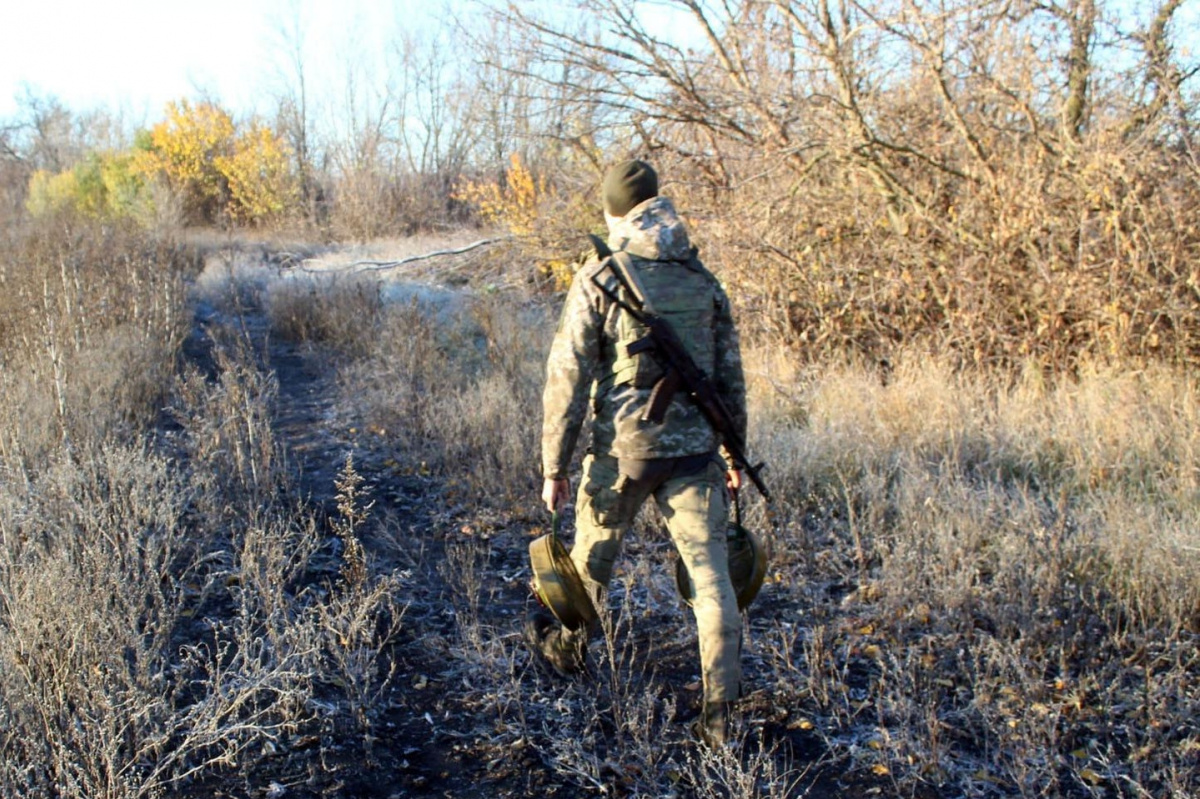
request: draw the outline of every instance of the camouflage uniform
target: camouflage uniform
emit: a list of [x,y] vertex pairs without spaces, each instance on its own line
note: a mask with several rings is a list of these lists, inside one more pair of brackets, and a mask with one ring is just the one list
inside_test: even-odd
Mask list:
[[[725,530],[728,512],[723,466],[717,457],[718,440],[711,426],[683,389],[676,394],[660,424],[641,419],[653,387],[664,372],[651,351],[631,355],[626,348],[646,333],[592,281],[597,276],[615,293],[618,285],[611,272],[594,259],[582,267],[570,288],[547,364],[542,444],[544,477],[564,479],[590,403],[593,416],[592,435],[576,505],[577,533],[570,556],[597,600],[609,581],[622,538],[643,502],[653,495],[695,586],[693,608],[697,622],[706,702],[729,702],[737,698],[740,679],[740,616],[728,571]],[[609,247],[631,254],[632,266],[656,311],[669,320],[699,366],[710,375],[737,424],[742,440],[745,436],[745,389],[738,343],[727,296],[715,278],[696,259],[684,227],[668,198],[654,197],[638,205],[610,227]]]

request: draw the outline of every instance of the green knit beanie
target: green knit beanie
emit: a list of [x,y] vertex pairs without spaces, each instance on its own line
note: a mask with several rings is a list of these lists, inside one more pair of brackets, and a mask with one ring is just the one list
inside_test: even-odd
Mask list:
[[604,207],[607,213],[615,217],[622,217],[633,208],[646,200],[658,195],[658,180],[656,172],[650,165],[638,160],[629,160],[615,165],[608,170],[603,182]]

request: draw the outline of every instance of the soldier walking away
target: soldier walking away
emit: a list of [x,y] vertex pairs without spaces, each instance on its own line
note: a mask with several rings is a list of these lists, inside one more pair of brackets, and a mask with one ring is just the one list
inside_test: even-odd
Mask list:
[[[570,556],[594,604],[600,607],[624,536],[644,501],[653,497],[694,586],[693,609],[698,629],[704,707],[693,731],[710,746],[726,742],[730,735],[730,711],[740,692],[741,618],[728,567],[726,533],[730,494],[741,487],[744,464],[734,460],[700,406],[683,390],[646,327],[628,309],[642,302],[669,323],[698,367],[710,377],[738,441],[745,441],[745,388],[738,339],[725,290],[701,263],[670,200],[658,195],[658,178],[652,167],[641,161],[625,161],[610,168],[602,185],[611,256],[591,258],[573,278],[549,356],[543,400],[543,501],[557,513],[569,496],[568,468],[590,401],[594,417],[576,504],[577,531]],[[564,674],[581,670],[590,629],[567,630],[549,613],[538,610],[527,619],[525,634],[531,648]]]

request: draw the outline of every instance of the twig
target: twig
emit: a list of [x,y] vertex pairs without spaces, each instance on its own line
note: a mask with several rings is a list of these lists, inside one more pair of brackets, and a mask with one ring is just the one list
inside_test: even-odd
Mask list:
[[321,272],[351,270],[355,272],[372,271],[378,271],[394,268],[403,265],[442,256],[462,254],[486,245],[498,242],[510,240],[514,236],[504,236],[479,240],[461,248],[453,249],[445,249],[392,261],[363,260],[331,267],[327,269],[315,269],[302,265],[312,259],[307,259],[300,267],[303,271],[316,273]]

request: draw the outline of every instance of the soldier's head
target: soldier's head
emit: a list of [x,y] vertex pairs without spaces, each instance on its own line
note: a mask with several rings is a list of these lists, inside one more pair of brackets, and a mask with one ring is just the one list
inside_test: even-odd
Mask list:
[[639,160],[628,160],[612,166],[606,174],[603,183],[603,199],[606,218],[618,219],[625,216],[632,209],[643,202],[658,195],[658,177],[651,165]]

